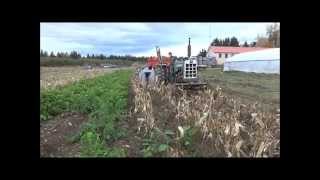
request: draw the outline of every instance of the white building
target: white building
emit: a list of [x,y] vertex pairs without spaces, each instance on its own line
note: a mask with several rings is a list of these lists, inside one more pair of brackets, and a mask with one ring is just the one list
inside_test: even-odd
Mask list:
[[261,50],[265,49],[267,48],[249,47],[233,47],[215,46],[209,46],[208,51],[206,52],[208,52],[207,56],[210,57],[216,57],[217,63],[219,65],[223,65],[226,59],[227,59],[235,55],[236,54],[238,54],[246,52]]

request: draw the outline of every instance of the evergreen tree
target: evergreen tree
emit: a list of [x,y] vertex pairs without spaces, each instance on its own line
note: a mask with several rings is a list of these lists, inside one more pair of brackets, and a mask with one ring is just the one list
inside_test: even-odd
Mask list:
[[226,46],[226,41],[225,40],[227,39],[223,39],[222,42],[222,46]]
[[215,44],[215,46],[220,46],[220,42],[218,38],[216,38],[214,42]]
[[55,57],[55,55],[53,51],[50,53],[50,57]]
[[212,41],[211,46],[219,46],[220,45],[219,40],[220,39],[216,38]]
[[61,58],[62,56],[63,58],[63,52],[60,53],[59,51],[57,54],[57,57]]
[[77,59],[81,58],[81,54],[76,52],[77,51],[73,51],[70,53],[70,57],[74,59]]
[[207,50],[203,49],[199,52],[198,56],[205,57],[206,57],[207,52],[205,51]]
[[229,37],[228,39],[227,37],[225,40],[225,46],[231,46],[230,41]]
[[255,47],[256,46],[256,42],[252,42],[251,44],[250,42],[250,47]]
[[249,44],[248,46],[247,42],[246,40],[243,46],[244,47],[249,47]]
[[239,42],[236,37],[232,37],[230,41],[230,46],[237,47],[239,47]]

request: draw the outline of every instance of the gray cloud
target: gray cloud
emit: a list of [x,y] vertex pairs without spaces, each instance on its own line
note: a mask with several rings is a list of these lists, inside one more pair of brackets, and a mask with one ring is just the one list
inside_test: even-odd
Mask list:
[[[211,41],[209,38],[213,39],[217,37],[220,38],[235,36],[241,41],[253,41],[258,34],[264,34],[266,23],[211,23],[211,25],[208,23],[41,23],[40,35],[41,43],[41,48],[48,51],[66,51],[77,50],[84,54],[91,53],[103,53],[108,55],[113,54],[134,54],[146,52],[151,52],[156,46],[165,47],[185,46],[183,44],[187,45],[188,37],[192,37],[192,43],[195,43],[200,49],[202,43],[205,50]],[[176,50],[172,49],[173,53]],[[211,28],[211,35],[209,30]]]

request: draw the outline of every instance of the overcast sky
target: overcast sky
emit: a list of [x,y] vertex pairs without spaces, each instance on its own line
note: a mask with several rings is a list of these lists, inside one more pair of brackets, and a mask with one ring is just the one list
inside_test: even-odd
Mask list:
[[207,49],[213,38],[237,37],[241,44],[245,41],[249,43],[255,40],[258,34],[265,35],[267,25],[273,23],[40,23],[40,45],[41,49],[51,52],[68,52],[75,50],[84,55],[88,53],[92,54],[119,55],[148,56],[156,56],[155,46],[159,46],[161,50],[161,55],[167,55],[170,51],[173,55],[180,56],[187,56],[187,52],[188,38],[191,38],[192,55],[197,55],[201,49]]

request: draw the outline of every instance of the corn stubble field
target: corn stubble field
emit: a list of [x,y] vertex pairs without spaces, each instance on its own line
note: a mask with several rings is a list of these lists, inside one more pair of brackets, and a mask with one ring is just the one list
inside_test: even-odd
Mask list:
[[43,89],[50,89],[54,88],[58,86],[62,86],[83,79],[88,79],[93,78],[97,76],[102,75],[106,73],[110,73],[116,70],[121,69],[127,69],[125,68],[95,68],[88,70],[80,66],[64,66],[62,67],[41,67],[40,70],[40,87]]
[[[236,72],[226,72],[221,74],[221,70],[207,69],[200,73],[209,83],[211,87],[203,91],[185,91],[170,85],[154,84],[146,88],[140,83],[132,70],[122,70],[102,75],[90,80],[86,79],[57,88],[42,90],[41,95],[41,123],[44,127],[51,122],[61,122],[69,118],[55,118],[64,113],[79,113],[87,119],[74,134],[67,136],[66,146],[81,157],[280,157],[280,113],[278,96],[274,95],[274,91],[279,91],[277,83],[279,79],[279,75],[261,75]],[[41,143],[41,156],[75,156],[66,148],[67,153],[48,148],[48,137],[43,136]],[[50,137],[55,136],[53,131]]]

